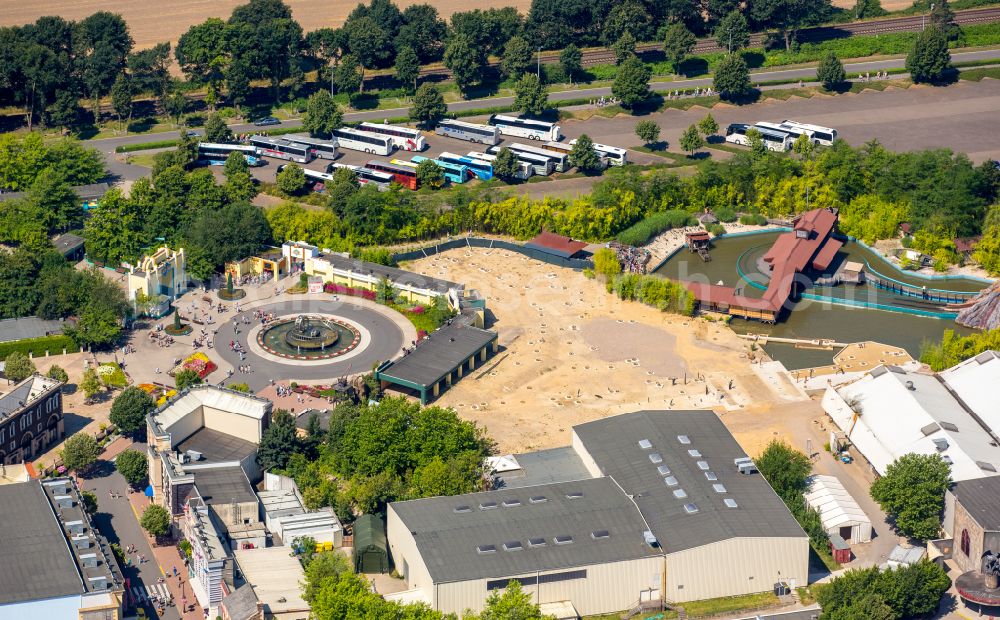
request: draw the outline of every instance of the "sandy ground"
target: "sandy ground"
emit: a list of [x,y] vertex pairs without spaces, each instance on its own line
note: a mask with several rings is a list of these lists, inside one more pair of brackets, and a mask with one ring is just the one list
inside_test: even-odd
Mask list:
[[[174,0],[167,2],[148,0],[48,0],[36,3],[19,0],[0,0],[0,26],[27,24],[44,15],[58,15],[69,20],[79,20],[99,11],[105,10],[121,14],[128,23],[137,50],[165,41],[175,42],[188,28],[210,17],[228,18],[235,7],[246,3],[246,0]],[[342,24],[358,2],[347,0],[329,2],[322,0],[284,0],[292,9],[294,17],[306,32],[325,27],[336,27]],[[457,0],[428,0],[446,18],[454,12],[475,9],[477,5],[468,5]],[[499,4],[490,4],[491,7],[514,6],[523,14],[527,12],[531,0],[513,0]],[[401,10],[412,4],[422,3],[426,0],[393,0]]]
[[408,263],[407,269],[460,282],[480,290],[487,298],[489,326],[499,332],[500,353],[443,394],[435,403],[455,408],[460,415],[483,426],[498,443],[501,452],[516,452],[568,445],[573,424],[645,408],[665,409],[716,408],[721,411],[739,410],[751,403],[767,403],[783,400],[748,363],[749,347],[723,324],[666,314],[634,302],[623,302],[606,293],[601,282],[586,279],[582,274],[550,266],[507,251],[469,248]]

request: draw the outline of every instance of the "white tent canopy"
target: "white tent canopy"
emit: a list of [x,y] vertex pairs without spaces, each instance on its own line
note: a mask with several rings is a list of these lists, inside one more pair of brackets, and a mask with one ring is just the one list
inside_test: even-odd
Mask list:
[[[850,543],[859,543],[870,542],[872,535],[872,528],[870,520],[854,499],[835,476],[815,475],[810,478],[810,485],[805,495],[806,504],[819,513],[824,528],[830,535],[837,534]],[[850,534],[845,536],[849,527]]]

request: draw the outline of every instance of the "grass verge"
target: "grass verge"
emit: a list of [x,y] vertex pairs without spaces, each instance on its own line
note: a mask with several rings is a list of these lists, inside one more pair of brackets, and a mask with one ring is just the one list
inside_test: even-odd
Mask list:
[[778,597],[771,592],[761,593],[696,601],[682,604],[688,618],[695,618],[711,616],[719,614],[730,613],[760,609],[777,605],[779,601]]

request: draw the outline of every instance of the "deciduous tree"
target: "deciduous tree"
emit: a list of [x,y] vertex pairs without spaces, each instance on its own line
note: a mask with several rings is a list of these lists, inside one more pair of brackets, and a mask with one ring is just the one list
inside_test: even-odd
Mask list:
[[843,64],[832,50],[826,53],[821,60],[817,68],[817,78],[822,84],[825,89],[831,90],[843,83],[846,79],[846,75]]
[[508,78],[518,78],[529,70],[533,60],[533,51],[527,40],[519,36],[515,36],[507,41],[501,59],[500,67],[503,74]]
[[702,148],[705,144],[696,124],[693,124],[686,129],[682,134],[680,138],[680,145],[683,150],[688,152],[689,156],[694,154],[694,152]]
[[544,86],[536,75],[529,73],[523,75],[519,81],[515,84],[515,99],[514,104],[515,108],[524,112],[525,114],[539,116],[548,108],[548,95]]
[[671,62],[674,73],[680,73],[681,65],[694,48],[696,41],[694,34],[689,31],[682,22],[671,24],[666,31],[664,45],[664,49],[667,60]]
[[410,47],[401,47],[397,53],[395,63],[395,75],[397,80],[412,92],[417,90],[417,83],[420,73],[420,65],[418,57],[415,51]]
[[14,351],[7,356],[4,361],[5,365],[3,371],[5,376],[9,382],[18,383],[29,377],[35,373],[37,369],[33,362],[26,354],[19,351]]
[[749,45],[749,29],[746,18],[740,10],[734,10],[729,13],[721,20],[716,28],[714,33],[718,46],[729,51],[729,53],[737,52]]
[[715,135],[719,130],[719,125],[710,113],[698,122],[698,129],[705,137]]
[[205,138],[207,142],[223,143],[231,141],[233,136],[231,131],[222,117],[217,114],[211,114],[208,118],[205,124]]
[[913,81],[919,83],[926,82],[931,83],[940,81],[953,69],[948,49],[946,37],[940,29],[932,26],[920,33],[906,59],[906,67]]
[[96,462],[101,450],[93,436],[83,432],[78,432],[67,439],[64,443],[60,455],[63,464],[67,469],[80,473],[84,473]]
[[276,184],[279,189],[286,194],[290,195],[294,195],[302,191],[306,184],[306,178],[302,168],[295,164],[288,164],[276,175]]
[[713,88],[719,92],[721,98],[729,100],[738,100],[750,94],[752,90],[749,69],[742,57],[738,54],[730,54],[717,67],[713,80]]
[[295,420],[287,410],[279,409],[274,414],[267,430],[263,433],[257,453],[257,462],[265,471],[284,468],[297,447],[298,443]]
[[620,100],[622,106],[626,108],[633,108],[648,99],[650,95],[649,87],[650,69],[635,56],[626,59],[619,67],[612,88],[612,95]]
[[636,135],[647,145],[655,143],[659,140],[660,132],[661,131],[660,127],[655,121],[649,120],[642,120],[637,123],[634,130]]
[[331,136],[333,131],[341,127],[343,123],[343,114],[331,95],[325,90],[320,90],[310,96],[307,102],[306,109],[303,119],[303,126],[311,135],[327,137]]
[[430,159],[425,159],[418,164],[416,171],[418,182],[421,186],[438,189],[444,185],[445,179],[443,169]]
[[154,537],[162,537],[169,533],[171,525],[171,517],[167,510],[158,504],[150,504],[145,510],[140,520],[141,527],[149,534]]
[[636,41],[630,32],[627,31],[612,44],[611,48],[615,56],[616,65],[621,65],[622,62],[628,58],[636,55]]
[[109,417],[110,422],[116,426],[122,433],[131,434],[145,426],[147,414],[155,409],[156,403],[152,396],[145,391],[135,386],[129,386],[117,396],[112,404]]
[[119,453],[115,460],[115,469],[125,478],[128,483],[134,487],[140,486],[148,478],[148,464],[146,455],[142,452],[132,449],[127,449]]
[[441,93],[434,84],[426,83],[418,87],[413,100],[413,104],[408,114],[412,120],[422,123],[427,127],[431,127],[447,114],[447,106]]
[[945,493],[950,483],[950,466],[937,454],[908,454],[899,458],[887,467],[886,473],[871,485],[871,496],[894,521],[895,527],[901,534],[922,540],[934,538],[939,533]]
[[493,171],[499,178],[510,181],[514,179],[519,167],[519,161],[515,153],[505,146],[498,151],[496,158],[493,162]]
[[600,157],[596,151],[592,139],[586,134],[582,134],[576,141],[571,150],[569,157],[571,164],[582,171],[591,171],[598,170],[601,164]]
[[451,71],[456,83],[464,95],[469,87],[481,81],[481,76],[484,63],[483,51],[476,48],[468,37],[463,35],[455,35],[451,39],[445,51],[443,60],[446,67]]
[[578,47],[573,44],[569,44],[559,53],[560,64],[567,78],[573,83],[574,77],[578,75],[582,72],[582,53]]

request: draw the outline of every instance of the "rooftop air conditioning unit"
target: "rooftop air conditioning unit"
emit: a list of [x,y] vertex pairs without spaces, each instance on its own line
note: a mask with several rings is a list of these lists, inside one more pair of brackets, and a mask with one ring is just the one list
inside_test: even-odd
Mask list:
[[79,520],[74,521],[70,521],[65,523],[66,528],[71,532],[75,534],[82,534],[85,528],[83,522]]
[[55,495],[54,499],[58,507],[63,508],[72,508],[74,503],[72,497],[68,495]]
[[87,549],[91,547],[91,541],[89,537],[85,536],[73,536],[72,540],[74,547],[78,549]]
[[906,381],[905,384],[906,388],[911,391],[915,391],[916,389],[914,385],[913,381]]
[[203,459],[203,453],[193,450],[187,450],[186,453],[191,460],[192,461],[199,461]]
[[83,554],[80,556],[80,560],[83,566],[87,568],[94,568],[98,566],[97,554],[89,553],[91,554]]

